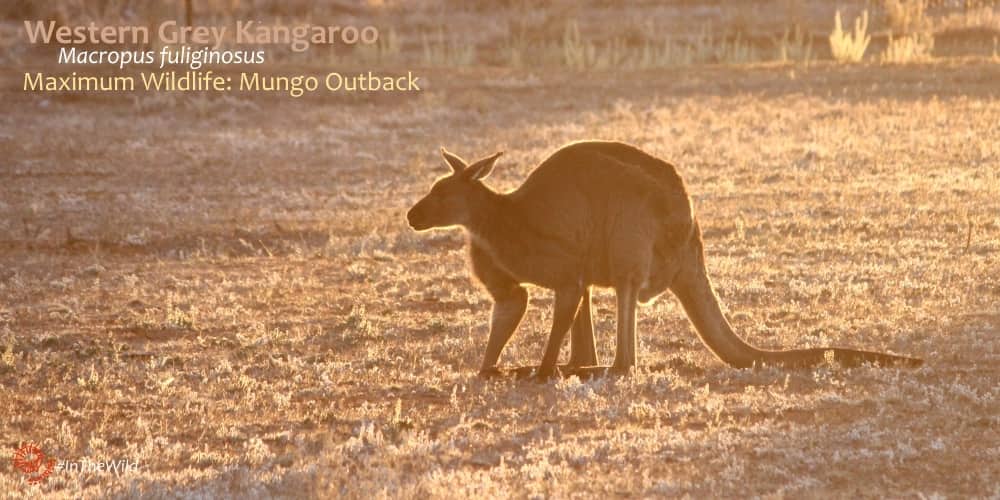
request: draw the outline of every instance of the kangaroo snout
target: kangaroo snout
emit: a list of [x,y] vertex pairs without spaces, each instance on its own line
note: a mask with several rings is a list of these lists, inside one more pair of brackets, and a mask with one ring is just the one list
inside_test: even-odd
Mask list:
[[426,218],[423,213],[420,203],[416,204],[406,213],[407,221],[411,228],[418,231],[429,229],[431,225],[427,223]]

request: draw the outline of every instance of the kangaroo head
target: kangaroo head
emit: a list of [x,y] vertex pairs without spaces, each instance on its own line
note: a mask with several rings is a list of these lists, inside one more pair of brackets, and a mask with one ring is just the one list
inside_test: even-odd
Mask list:
[[480,206],[477,202],[488,189],[480,180],[489,175],[502,151],[468,165],[464,160],[442,148],[441,152],[444,159],[452,170],[451,174],[438,178],[433,185],[429,193],[416,203],[407,213],[407,220],[412,228],[419,231],[435,228],[467,224],[471,215]]

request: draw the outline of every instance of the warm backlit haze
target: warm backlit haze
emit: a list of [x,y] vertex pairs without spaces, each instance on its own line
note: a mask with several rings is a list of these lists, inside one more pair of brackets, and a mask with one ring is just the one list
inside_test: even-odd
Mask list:
[[[195,24],[226,25],[241,20],[379,27],[376,45],[266,46],[263,65],[203,67],[238,84],[241,70],[268,76],[317,75],[320,89],[294,98],[287,92],[24,92],[24,72],[133,75],[150,68],[56,64],[58,47],[28,44],[23,20],[154,26],[167,19],[185,22],[182,2],[7,2],[0,10],[0,103],[0,492],[63,497],[202,495],[213,497],[695,497],[988,497],[1000,493],[1000,100],[1000,9],[987,3],[853,2],[549,2],[193,0]],[[469,278],[465,237],[459,230],[416,233],[404,214],[448,168],[439,156],[441,145],[471,160],[504,150],[486,184],[499,191],[516,188],[537,163],[567,142],[583,139],[623,140],[678,166],[704,231],[707,268],[736,332],[760,348],[843,346],[918,356],[923,368],[734,369],[718,361],[699,341],[676,298],[668,294],[638,312],[640,370],[631,376],[537,382],[477,377],[488,334],[491,298]],[[533,287],[526,317],[499,360],[504,367],[539,364],[552,317],[552,292]],[[139,470],[116,474],[58,472],[32,486],[10,458],[27,441],[60,460],[137,461]],[[419,76],[421,91],[327,92],[322,78],[330,72]],[[598,357],[607,365],[615,354],[614,293],[599,289],[594,308]]]

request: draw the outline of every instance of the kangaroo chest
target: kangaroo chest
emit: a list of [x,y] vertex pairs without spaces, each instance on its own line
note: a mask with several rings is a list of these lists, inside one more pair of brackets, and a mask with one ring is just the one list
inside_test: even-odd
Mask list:
[[555,243],[536,240],[528,241],[509,239],[500,243],[472,235],[473,241],[483,249],[497,267],[501,269],[519,282],[532,284],[549,288],[556,288],[570,282],[578,282],[581,276],[579,259],[566,249]]

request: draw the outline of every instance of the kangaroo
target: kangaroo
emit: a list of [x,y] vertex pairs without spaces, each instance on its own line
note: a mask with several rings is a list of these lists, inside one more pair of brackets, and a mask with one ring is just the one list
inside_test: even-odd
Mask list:
[[554,309],[550,334],[536,376],[547,379],[556,373],[559,352],[567,331],[572,329],[570,357],[566,372],[593,373],[598,369],[594,343],[590,298],[591,286],[614,287],[617,307],[616,354],[610,371],[625,374],[637,365],[636,307],[669,290],[679,299],[702,342],[722,361],[738,369],[762,365],[805,367],[822,363],[829,357],[845,366],[873,363],[900,366],[920,366],[921,359],[860,350],[828,347],[790,350],[767,350],[754,347],[737,335],[723,313],[707,272],[701,231],[685,186],[675,167],[630,145],[618,142],[586,141],[565,145],[534,169],[520,187],[509,193],[496,193],[481,182],[493,169],[502,151],[470,164],[442,147],[441,154],[453,172],[437,179],[428,193],[407,212],[408,223],[415,231],[460,226],[468,232],[471,270],[494,300],[487,346],[479,374],[486,376],[498,373],[498,358],[525,314],[528,296],[524,283],[555,290]]

